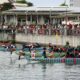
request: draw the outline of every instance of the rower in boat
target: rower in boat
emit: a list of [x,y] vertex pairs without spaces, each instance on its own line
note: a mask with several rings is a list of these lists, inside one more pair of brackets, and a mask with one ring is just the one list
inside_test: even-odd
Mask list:
[[31,58],[34,59],[35,59],[35,54],[36,54],[34,49],[32,50],[31,51]]
[[43,48],[43,53],[42,54],[44,58],[47,58],[46,53],[46,47]]
[[18,54],[18,61],[17,59],[15,64],[18,64],[20,66],[18,67],[24,66],[25,68],[25,66],[28,62],[28,61],[25,57],[25,52],[22,50],[20,50]]
[[16,46],[12,44],[8,45],[10,46],[7,46],[8,52],[9,50],[11,55],[12,53],[12,52],[16,50]]
[[21,51],[20,49],[19,54],[18,60],[20,60],[23,55],[24,58],[25,54],[25,53],[22,49]]

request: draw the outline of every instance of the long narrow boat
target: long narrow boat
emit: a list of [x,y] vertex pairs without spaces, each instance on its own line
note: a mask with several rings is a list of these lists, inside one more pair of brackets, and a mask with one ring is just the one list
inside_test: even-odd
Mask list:
[[38,58],[34,58],[36,59],[29,58],[28,60],[32,61],[36,61],[49,63],[59,63],[72,64],[80,64],[80,58],[43,58],[45,59]]

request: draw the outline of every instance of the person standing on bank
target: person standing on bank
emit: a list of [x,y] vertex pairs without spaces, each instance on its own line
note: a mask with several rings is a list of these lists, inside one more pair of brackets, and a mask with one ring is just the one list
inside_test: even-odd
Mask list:
[[46,53],[46,47],[43,48],[43,53],[42,54],[44,58],[47,58]]

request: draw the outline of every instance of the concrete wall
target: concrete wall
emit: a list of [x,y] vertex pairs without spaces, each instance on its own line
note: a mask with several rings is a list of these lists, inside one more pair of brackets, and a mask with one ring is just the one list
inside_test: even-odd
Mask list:
[[68,42],[69,40],[70,45],[75,46],[80,45],[80,37],[70,36],[51,36],[37,35],[27,35],[21,34],[17,34],[16,37],[16,41],[23,42],[32,42],[36,43],[34,42],[45,44],[43,43],[47,44],[50,43],[58,45],[65,45],[67,40]]

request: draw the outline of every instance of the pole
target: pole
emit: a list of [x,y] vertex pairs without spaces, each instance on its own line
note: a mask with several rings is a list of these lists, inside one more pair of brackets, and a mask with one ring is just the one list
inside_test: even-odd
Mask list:
[[38,24],[38,13],[36,9],[36,11],[37,21],[37,26]]
[[25,14],[26,12],[26,25],[28,25],[28,18],[27,14],[28,12],[26,10]]
[[5,22],[4,22],[6,25],[7,21],[7,15],[4,15]]
[[51,20],[51,8],[50,11],[50,26],[52,21]]
[[49,35],[51,35],[51,8],[50,10],[50,22],[49,26],[50,24]]
[[30,20],[30,24],[32,24],[32,15],[31,13]]
[[68,21],[67,14],[67,5],[66,7],[66,17],[65,22],[66,20],[65,29],[65,34],[63,35],[67,36],[67,19]]

